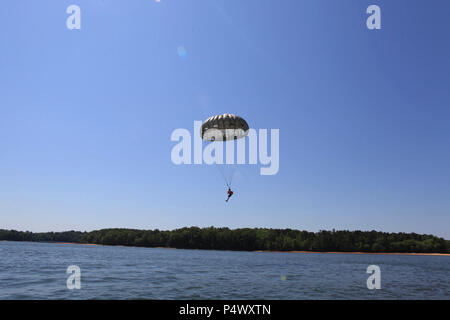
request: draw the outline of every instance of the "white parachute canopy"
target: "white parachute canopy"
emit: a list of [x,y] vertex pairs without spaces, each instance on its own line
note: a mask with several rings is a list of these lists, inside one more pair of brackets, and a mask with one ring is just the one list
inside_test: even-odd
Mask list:
[[242,118],[236,115],[232,114],[224,114],[220,115],[216,115],[209,118],[203,122],[200,133],[203,140],[208,141],[224,141],[240,139],[245,137],[248,133],[249,127],[246,121]]

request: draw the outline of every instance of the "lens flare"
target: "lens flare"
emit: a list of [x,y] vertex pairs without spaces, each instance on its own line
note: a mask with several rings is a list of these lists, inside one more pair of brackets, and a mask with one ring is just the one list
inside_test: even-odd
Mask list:
[[180,59],[185,59],[187,58],[187,54],[186,50],[183,46],[179,46],[177,49],[177,53]]

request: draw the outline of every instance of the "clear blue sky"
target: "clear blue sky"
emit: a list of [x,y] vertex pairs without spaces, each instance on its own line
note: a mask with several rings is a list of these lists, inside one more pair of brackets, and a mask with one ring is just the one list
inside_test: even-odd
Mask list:
[[[186,226],[204,226],[295,228],[316,231],[323,229],[350,229],[429,233],[450,239],[450,2],[446,0],[425,1],[281,0],[165,0],[157,1],[93,0],[7,0],[0,6],[0,228],[36,231],[87,230],[111,227],[171,229]],[[260,176],[257,166],[239,168],[235,183],[236,194],[228,204],[224,202],[226,189],[219,172],[211,166],[175,166],[170,159],[172,131],[177,128],[192,129],[193,121],[224,112],[243,116],[253,128],[280,128],[280,172],[273,176]],[[382,9],[382,30],[371,31],[366,28],[366,7],[377,3]],[[80,5],[82,12],[82,29],[70,31],[66,27],[66,8],[72,4]],[[180,46],[187,54],[181,58],[177,51]]]

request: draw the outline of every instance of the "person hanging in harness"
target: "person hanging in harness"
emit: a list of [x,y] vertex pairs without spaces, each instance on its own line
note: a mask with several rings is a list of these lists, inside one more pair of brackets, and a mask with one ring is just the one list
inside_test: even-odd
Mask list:
[[233,190],[232,192],[229,186],[227,193],[228,194],[228,198],[224,201],[228,202],[228,201],[233,194]]

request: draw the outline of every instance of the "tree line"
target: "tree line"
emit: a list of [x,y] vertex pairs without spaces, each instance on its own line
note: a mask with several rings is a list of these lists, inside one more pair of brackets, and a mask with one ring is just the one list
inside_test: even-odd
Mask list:
[[146,247],[162,247],[186,249],[229,250],[251,251],[262,250],[285,251],[307,251],[368,252],[429,253],[450,253],[450,241],[435,236],[412,233],[389,233],[373,231],[326,231],[312,232],[288,229],[247,228],[235,229],[211,227],[207,228],[189,227],[169,231],[151,230],[119,229],[105,229],[88,232],[71,231],[63,232],[34,233],[0,229],[0,240],[17,241],[60,242],[66,242],[109,245],[116,245]]
[[82,235],[86,234],[86,232],[71,231],[61,232],[57,232],[35,233],[27,231],[25,232],[13,230],[8,230],[0,229],[0,241],[20,241],[43,242],[66,242],[81,243]]

